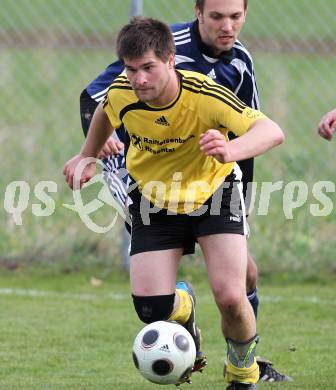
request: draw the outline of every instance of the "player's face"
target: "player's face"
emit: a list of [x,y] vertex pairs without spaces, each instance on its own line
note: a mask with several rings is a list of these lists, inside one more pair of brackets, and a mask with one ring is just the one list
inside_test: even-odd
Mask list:
[[240,32],[245,20],[246,12],[247,11],[244,6],[244,0],[206,0],[202,11],[196,7],[196,15],[199,21],[199,27],[202,40],[213,49],[215,55],[219,55],[221,52],[230,50],[234,44]]
[[[150,50],[141,57],[134,59],[124,59],[124,62],[127,76],[136,95],[141,101],[158,105],[164,105],[167,99],[170,100],[171,91],[173,88],[171,81],[172,81],[172,74],[174,74],[174,56],[172,55],[166,63],[159,59],[152,50]],[[172,95],[175,96],[175,91]]]

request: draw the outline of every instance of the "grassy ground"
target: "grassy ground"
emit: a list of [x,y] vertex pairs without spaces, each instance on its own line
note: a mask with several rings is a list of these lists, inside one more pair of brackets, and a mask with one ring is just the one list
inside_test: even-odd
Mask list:
[[[0,302],[1,306],[0,327],[0,388],[13,390],[66,389],[73,390],[116,389],[120,390],[162,388],[151,384],[139,376],[132,363],[131,348],[134,336],[142,326],[133,311],[127,277],[117,274],[105,279],[100,287],[94,287],[90,282],[90,274],[81,273],[58,276],[52,273],[17,271],[13,273],[3,272],[0,278]],[[273,360],[278,369],[290,375],[295,379],[294,383],[277,385],[260,384],[260,389],[305,389],[318,390],[335,388],[336,382],[331,358],[333,350],[335,304],[334,299],[335,283],[320,285],[271,282],[265,280],[260,283],[261,302],[259,320],[259,332],[262,336],[258,353]],[[203,330],[204,340],[203,347],[209,357],[209,364],[203,375],[194,375],[193,389],[224,389],[221,375],[225,348],[220,335],[218,313],[206,285],[199,276],[194,282],[198,296],[199,323]]]

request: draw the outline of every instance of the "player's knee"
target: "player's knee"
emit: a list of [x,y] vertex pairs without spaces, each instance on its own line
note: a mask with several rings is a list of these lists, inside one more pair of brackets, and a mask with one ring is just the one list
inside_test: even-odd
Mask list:
[[243,299],[243,295],[232,292],[231,294],[227,294],[227,295],[222,301],[222,307],[227,310],[238,310],[244,298]]
[[170,316],[173,310],[175,294],[169,295],[147,296],[140,296],[132,295],[134,306],[140,320],[148,324],[156,321],[163,320],[167,320]]
[[243,291],[232,289],[231,290],[227,289],[225,293],[215,294],[215,299],[217,304],[221,311],[226,311],[228,310],[233,311],[238,310],[243,301],[245,297]]

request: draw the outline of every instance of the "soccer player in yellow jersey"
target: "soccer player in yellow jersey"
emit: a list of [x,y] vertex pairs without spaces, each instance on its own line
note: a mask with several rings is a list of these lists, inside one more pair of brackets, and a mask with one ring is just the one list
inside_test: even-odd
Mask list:
[[[204,255],[210,285],[221,316],[222,329],[227,345],[227,365],[226,378],[229,383],[228,389],[256,389],[259,371],[255,358],[257,340],[255,316],[246,296],[246,221],[240,179],[241,174],[234,161],[262,154],[283,141],[283,132],[275,123],[260,112],[247,107],[235,95],[206,76],[188,71],[176,71],[174,67],[174,41],[168,26],[157,20],[138,17],[122,28],[117,39],[117,52],[127,71],[115,79],[105,99],[97,108],[91,123],[88,136],[79,154],[65,164],[64,173],[67,183],[73,189],[75,168],[88,157],[96,157],[113,130],[123,124],[129,133],[131,142],[127,155],[126,166],[131,176],[139,185],[130,195],[134,203],[129,207],[132,218],[131,261],[130,276],[133,301],[139,318],[146,323],[167,319],[174,320],[186,326],[195,340],[197,351],[200,351],[200,337],[195,322],[195,296],[190,285],[175,286],[177,268],[184,249],[188,251],[188,243],[197,239]],[[91,162],[85,166],[79,179],[79,186],[92,178],[95,172],[95,164]],[[240,136],[229,142],[227,135],[229,130]]]

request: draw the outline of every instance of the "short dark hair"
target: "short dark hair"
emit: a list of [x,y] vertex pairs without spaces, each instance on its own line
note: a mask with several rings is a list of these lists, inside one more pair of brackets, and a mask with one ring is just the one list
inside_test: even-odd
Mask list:
[[[205,0],[196,0],[195,2],[195,6],[201,10],[202,11],[203,11],[205,2]],[[244,0],[244,8],[246,9],[248,4],[248,0]]]
[[162,22],[154,19],[140,16],[136,16],[131,19],[129,23],[124,26],[120,31],[117,38],[117,54],[120,60],[122,61],[126,58],[132,59],[141,57],[149,50],[153,50],[156,56],[164,62],[166,62],[171,54],[175,53],[176,49],[175,48],[174,39],[169,26]]

